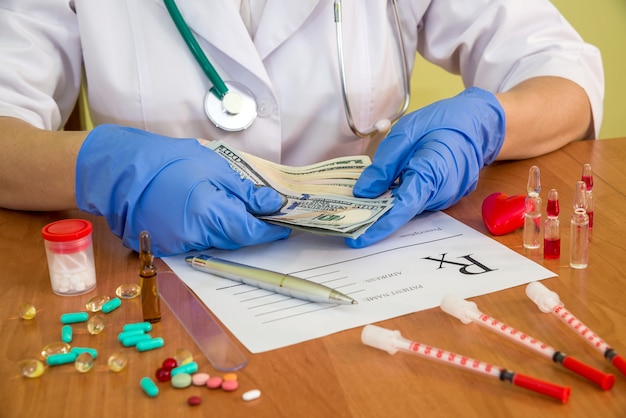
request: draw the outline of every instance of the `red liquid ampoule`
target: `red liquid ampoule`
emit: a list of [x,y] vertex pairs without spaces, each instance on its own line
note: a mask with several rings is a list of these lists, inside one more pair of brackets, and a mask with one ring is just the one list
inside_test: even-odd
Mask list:
[[544,227],[544,259],[556,259],[560,258],[560,224],[558,216],[559,214],[559,209],[558,194],[555,189],[551,189],[548,194],[547,209],[547,216]]

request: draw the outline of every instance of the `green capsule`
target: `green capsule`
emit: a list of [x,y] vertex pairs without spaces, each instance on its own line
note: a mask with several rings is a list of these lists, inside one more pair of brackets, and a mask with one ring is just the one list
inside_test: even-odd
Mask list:
[[198,365],[197,363],[192,361],[186,364],[173,368],[170,373],[172,377],[180,373],[185,373],[192,374],[198,371]]
[[124,337],[119,341],[123,344],[122,345],[126,347],[135,346],[140,342],[145,341],[153,339],[152,338],[150,334],[140,333],[142,334],[137,334],[129,335]]
[[159,390],[155,383],[149,377],[145,377],[141,379],[140,383],[141,387],[146,394],[150,397],[155,397],[159,394]]
[[71,363],[75,361],[78,355],[75,353],[70,352],[66,353],[50,355],[46,358],[46,362],[49,366],[53,366]]
[[105,313],[109,313],[121,306],[121,299],[117,297],[116,297],[105,303],[102,307],[102,312]]
[[128,331],[123,331],[118,334],[118,341],[122,342],[123,340],[124,339],[130,336],[135,335],[146,335],[144,331],[140,330],[132,330]]
[[136,349],[141,352],[152,350],[158,348],[163,347],[164,343],[164,342],[163,338],[159,337],[155,338],[152,338],[147,340],[139,341],[136,345]]
[[64,343],[68,343],[72,342],[73,336],[73,330],[71,326],[69,325],[65,325],[62,327],[61,334],[61,339]]
[[94,359],[97,358],[98,354],[97,350],[93,348],[85,347],[73,347],[70,349],[70,353],[74,353],[77,355],[79,355],[85,352],[89,353]]
[[129,331],[140,330],[144,332],[150,332],[152,329],[152,324],[149,322],[139,322],[135,323],[130,323],[126,324],[122,327],[124,332]]
[[69,324],[85,322],[88,320],[89,314],[86,312],[76,312],[72,313],[68,313],[61,315],[60,319],[62,324]]

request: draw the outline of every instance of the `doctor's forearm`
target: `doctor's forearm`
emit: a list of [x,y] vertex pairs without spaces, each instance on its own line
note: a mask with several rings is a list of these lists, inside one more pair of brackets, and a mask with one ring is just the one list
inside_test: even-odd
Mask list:
[[67,132],[47,131],[35,128],[19,119],[7,117],[0,117],[0,181],[0,207],[12,209],[29,210],[58,210],[75,208],[75,175],[76,157],[87,132]]
[[591,108],[587,95],[581,87],[569,80],[558,77],[539,77],[524,81],[509,91],[496,95],[505,111],[506,117],[506,132],[505,141],[497,158],[499,160],[530,158],[553,151],[575,140],[592,138],[594,130]]

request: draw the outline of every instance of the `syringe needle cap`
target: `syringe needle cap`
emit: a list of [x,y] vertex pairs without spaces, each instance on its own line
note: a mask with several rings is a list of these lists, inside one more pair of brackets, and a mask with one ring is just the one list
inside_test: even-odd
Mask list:
[[542,284],[538,282],[530,282],[526,288],[526,294],[538,307],[541,311],[547,313],[552,311],[555,306],[562,304],[557,293],[550,290]]
[[478,309],[476,303],[467,301],[456,295],[452,294],[447,294],[442,299],[440,306],[442,310],[450,315],[455,317],[465,324],[469,324],[475,319],[479,318],[481,313]]
[[395,343],[397,339],[401,338],[401,333],[397,330],[390,330],[373,325],[367,325],[362,329],[361,340],[363,344],[386,351],[390,354],[394,354],[398,351],[397,346]]

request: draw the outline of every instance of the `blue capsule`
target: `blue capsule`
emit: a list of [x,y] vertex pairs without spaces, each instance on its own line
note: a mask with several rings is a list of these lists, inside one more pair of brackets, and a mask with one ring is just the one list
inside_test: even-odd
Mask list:
[[153,339],[152,338],[150,334],[141,333],[139,334],[135,334],[129,335],[122,337],[120,341],[121,341],[122,345],[126,347],[135,346],[140,342],[145,341]]
[[131,331],[140,330],[144,332],[150,332],[152,329],[152,324],[149,322],[139,322],[135,323],[130,323],[126,324],[122,327],[124,332]]
[[70,349],[70,353],[75,353],[77,356],[85,352],[89,353],[94,359],[97,358],[98,353],[96,349],[87,347],[73,347]]

